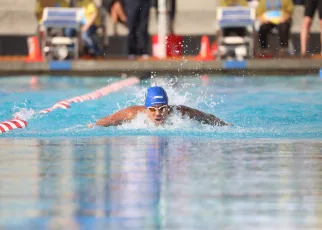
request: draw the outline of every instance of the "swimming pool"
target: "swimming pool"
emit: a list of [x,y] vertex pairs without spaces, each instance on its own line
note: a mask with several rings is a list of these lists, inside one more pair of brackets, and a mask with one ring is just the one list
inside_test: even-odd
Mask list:
[[[322,105],[321,101],[322,95],[322,87],[321,80],[317,77],[286,77],[282,78],[274,77],[261,78],[257,77],[210,77],[205,76],[197,78],[191,77],[164,79],[157,79],[153,81],[167,89],[169,96],[170,104],[185,104],[213,114],[236,125],[233,127],[225,128],[221,127],[199,126],[188,121],[175,120],[176,124],[163,128],[144,127],[140,121],[135,121],[131,124],[115,128],[104,128],[88,129],[86,125],[121,108],[131,105],[142,104],[144,100],[144,90],[151,85],[150,81],[131,87],[126,87],[117,92],[113,93],[94,101],[86,101],[82,103],[72,104],[72,108],[67,110],[58,109],[48,114],[33,114],[29,120],[29,128],[22,130],[16,130],[3,134],[2,137],[34,137],[41,138],[64,137],[68,136],[77,137],[141,135],[209,137],[219,139],[276,138],[322,138],[321,115]],[[31,84],[28,77],[0,79],[0,116],[2,120],[10,119],[14,113],[18,112],[29,115],[51,106],[58,101],[87,93],[119,80],[118,78],[72,78],[66,77],[58,78],[52,77],[42,78],[35,84]]]
[[319,229],[322,225],[320,218],[322,211],[321,155],[322,151],[322,81],[317,77],[220,77],[216,76],[159,78],[152,80],[168,90],[170,102],[174,104],[185,104],[216,115],[236,126],[230,127],[212,127],[174,118],[171,125],[159,128],[143,125],[141,117],[130,123],[119,127],[87,129],[87,124],[121,108],[143,102],[144,90],[152,84],[150,80],[124,89],[96,100],[73,104],[69,110],[56,110],[47,114],[34,113],[49,107],[58,101],[89,92],[119,80],[118,78],[36,77],[25,76],[0,78],[0,121],[11,118],[15,112],[28,117],[28,127],[1,134],[0,145],[0,229],[217,229]]

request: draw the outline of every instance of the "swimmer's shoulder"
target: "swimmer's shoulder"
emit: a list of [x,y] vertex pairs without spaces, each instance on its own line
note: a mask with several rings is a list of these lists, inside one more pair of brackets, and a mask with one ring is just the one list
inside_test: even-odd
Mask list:
[[133,106],[131,106],[124,109],[125,110],[129,112],[141,112],[145,110],[145,106],[137,105]]
[[144,106],[136,105],[135,106],[131,106],[126,108],[121,111],[122,114],[127,117],[131,119],[132,118],[134,118],[137,114],[145,111],[145,107]]
[[109,118],[109,119],[117,121],[117,124],[121,124],[122,122],[131,120],[135,118],[138,114],[139,113],[144,111],[145,109],[145,107],[143,106],[131,106],[126,108],[125,108],[107,117]]

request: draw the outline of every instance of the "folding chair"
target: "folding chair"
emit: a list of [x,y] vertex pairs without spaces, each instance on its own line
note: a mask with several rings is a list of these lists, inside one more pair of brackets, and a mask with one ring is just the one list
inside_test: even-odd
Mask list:
[[[68,56],[73,56],[74,59],[78,59],[79,53],[80,33],[81,23],[84,16],[84,12],[83,8],[68,8],[50,7],[46,7],[43,12],[43,18],[41,26],[44,30],[43,37],[41,42],[42,46],[43,57],[60,59],[64,59]],[[64,29],[68,28],[75,29],[76,33],[75,37],[68,37],[64,35]],[[54,33],[55,29],[58,33]]]
[[[242,48],[246,48],[246,52],[242,52],[244,57],[248,57],[253,58],[254,56],[254,40],[255,28],[254,28],[256,17],[255,9],[248,7],[219,7],[217,10],[217,26],[221,32],[217,40],[218,44],[218,58],[221,59],[227,49],[234,50],[237,57],[237,50]],[[238,36],[230,36],[224,37],[222,31],[223,29],[228,28],[239,28],[244,27],[246,32],[244,37]]]

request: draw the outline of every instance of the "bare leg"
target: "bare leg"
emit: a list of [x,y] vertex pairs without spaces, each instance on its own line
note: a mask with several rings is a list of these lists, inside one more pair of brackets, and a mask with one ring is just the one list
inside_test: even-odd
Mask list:
[[[312,18],[305,16],[304,19],[302,26],[300,37],[301,39],[301,55],[306,55],[307,51],[307,45],[309,38],[309,33],[312,23]],[[321,23],[320,21],[320,25],[322,25]],[[322,38],[321,36],[321,40],[322,42]]]

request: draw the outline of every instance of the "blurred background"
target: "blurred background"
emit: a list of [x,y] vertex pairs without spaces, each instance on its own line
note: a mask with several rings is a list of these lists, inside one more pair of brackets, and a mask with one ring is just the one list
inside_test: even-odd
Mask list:
[[[171,32],[178,35],[182,35],[185,43],[183,54],[190,55],[195,55],[199,53],[200,44],[200,40],[203,35],[209,36],[211,42],[215,39],[216,31],[216,18],[217,8],[220,4],[220,0],[201,0],[197,1],[191,0],[175,0],[175,14],[173,17],[173,27]],[[27,37],[36,34],[38,23],[35,14],[36,4],[36,0],[1,0],[0,7],[0,16],[1,20],[0,27],[0,55],[28,55]],[[108,10],[103,5],[102,0],[95,0],[95,4],[103,15],[103,22],[105,31],[104,52],[104,56],[127,55],[127,48],[126,46],[128,31],[127,27],[121,23],[114,23]],[[294,5],[293,18],[291,29],[291,37],[293,41],[295,52],[299,54],[300,40],[300,32],[304,17],[304,5]],[[320,30],[318,16],[317,12],[312,23],[309,52],[314,53],[319,53],[320,49]],[[150,6],[150,16],[148,22],[148,31],[150,36],[158,34],[157,11],[155,7],[155,3],[152,2]],[[271,36],[272,44],[276,46],[276,36]],[[150,40],[149,53],[151,53],[151,38]]]

